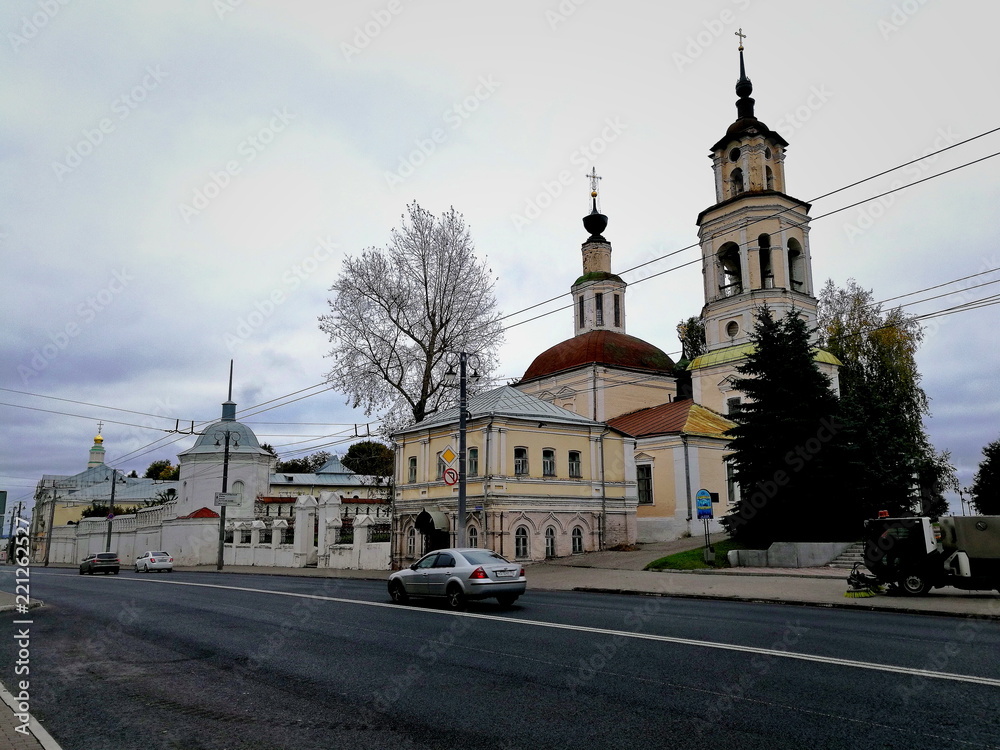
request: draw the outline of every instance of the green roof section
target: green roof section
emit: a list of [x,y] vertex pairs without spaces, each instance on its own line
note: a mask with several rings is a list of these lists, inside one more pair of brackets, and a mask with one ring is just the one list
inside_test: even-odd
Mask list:
[[[688,366],[688,370],[695,370],[728,363],[744,358],[755,350],[755,345],[751,343],[745,343],[716,350],[696,357]],[[841,366],[842,362],[834,355],[822,349],[814,348],[814,360],[820,363]]]
[[597,271],[593,272],[587,273],[577,279],[573,285],[574,287],[582,283],[609,280],[619,282],[624,284],[625,283],[618,275],[608,272]]

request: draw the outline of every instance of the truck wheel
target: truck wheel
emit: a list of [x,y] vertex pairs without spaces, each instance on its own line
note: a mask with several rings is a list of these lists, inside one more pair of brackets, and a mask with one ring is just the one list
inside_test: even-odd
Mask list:
[[931,588],[930,584],[924,575],[916,573],[910,573],[901,578],[899,584],[900,588],[905,595],[916,596],[921,596],[926,594]]

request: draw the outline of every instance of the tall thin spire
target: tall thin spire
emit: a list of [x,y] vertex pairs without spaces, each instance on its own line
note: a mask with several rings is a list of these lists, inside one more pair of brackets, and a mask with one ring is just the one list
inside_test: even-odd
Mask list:
[[601,234],[607,226],[609,218],[599,211],[597,203],[598,191],[598,181],[603,179],[596,174],[596,166],[588,176],[591,184],[592,212],[583,218],[584,227],[591,235],[586,242],[590,243],[595,242],[607,243],[607,240]]
[[227,401],[223,403],[222,418],[223,421],[235,421],[236,411],[236,404],[232,400],[233,363],[231,359],[230,367],[228,396]]
[[754,106],[755,100],[749,96],[753,90],[752,81],[746,76],[743,50],[744,52],[743,39],[746,37],[741,28],[734,34],[740,38],[739,48],[740,70],[740,77],[736,84],[736,93],[740,97],[736,104],[739,118],[754,118]]

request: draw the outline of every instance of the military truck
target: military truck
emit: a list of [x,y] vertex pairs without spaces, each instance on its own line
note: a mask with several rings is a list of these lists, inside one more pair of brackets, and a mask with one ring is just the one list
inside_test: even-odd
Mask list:
[[948,586],[969,590],[1000,590],[1000,516],[943,516],[935,522],[929,517],[881,518],[866,521],[865,565],[881,583],[889,585],[904,594],[916,596],[925,594],[933,588]]

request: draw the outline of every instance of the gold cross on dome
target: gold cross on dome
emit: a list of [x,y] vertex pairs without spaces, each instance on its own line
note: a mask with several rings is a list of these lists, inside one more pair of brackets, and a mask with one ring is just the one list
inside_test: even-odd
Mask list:
[[103,425],[103,421],[99,421],[98,426],[98,433],[100,436],[102,429]]
[[742,28],[740,27],[738,31],[733,33],[740,38],[739,47],[740,52],[744,49],[743,44],[743,40],[748,36],[742,33]]
[[595,166],[590,174],[586,175],[590,180],[592,192],[596,196],[598,185],[598,181],[602,178],[596,174],[596,168]]

